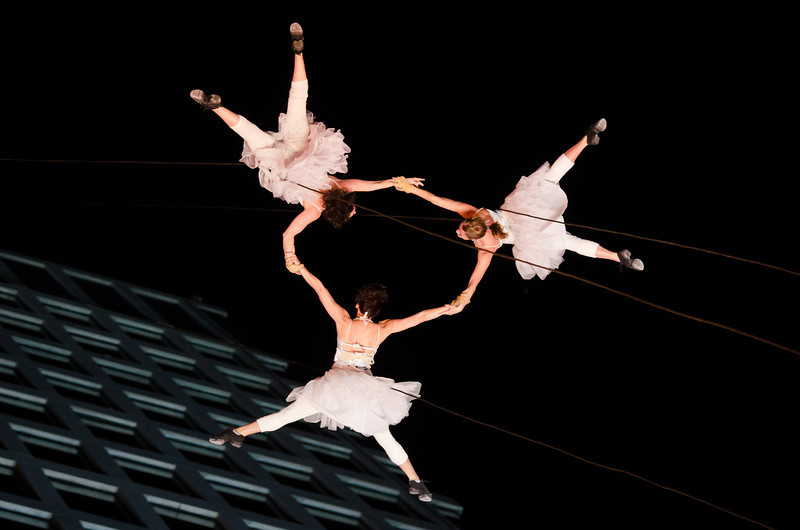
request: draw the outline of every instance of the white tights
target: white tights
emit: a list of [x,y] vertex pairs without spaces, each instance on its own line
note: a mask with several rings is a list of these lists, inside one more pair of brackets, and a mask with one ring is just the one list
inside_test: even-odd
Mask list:
[[595,242],[577,237],[567,233],[565,241],[565,249],[575,252],[581,255],[593,258],[597,258],[597,252],[599,244]]
[[[319,413],[319,412],[313,405],[302,399],[292,403],[283,409],[274,413],[260,418],[256,420],[261,432],[272,432],[288,424]],[[385,432],[373,435],[374,438],[384,450],[391,461],[397,465],[401,465],[408,460],[408,456],[402,446],[398,443],[387,429]]]
[[[567,233],[566,236],[565,249],[572,251],[584,256],[595,258],[599,246],[598,243],[588,240],[582,239]],[[559,183],[564,174],[572,168],[574,164],[566,155],[562,154],[551,166],[545,178],[555,183]]]
[[[308,80],[302,81],[293,81],[290,88],[286,114],[283,126],[284,136],[283,142],[286,148],[287,157],[304,150],[308,144],[309,130],[309,124],[306,106],[308,94]],[[239,121],[230,128],[245,140],[251,149],[267,148],[275,146],[275,138],[270,134],[263,131],[244,117],[239,114]]]

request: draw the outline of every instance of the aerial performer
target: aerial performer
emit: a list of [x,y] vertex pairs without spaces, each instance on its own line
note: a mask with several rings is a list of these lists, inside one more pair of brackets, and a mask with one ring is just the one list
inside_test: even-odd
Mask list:
[[490,210],[439,196],[407,182],[404,177],[395,177],[395,188],[419,196],[437,206],[457,213],[466,219],[459,224],[456,234],[460,239],[472,241],[478,249],[476,265],[470,277],[466,288],[452,304],[460,310],[469,302],[489,266],[494,253],[504,244],[512,245],[518,271],[525,280],[537,276],[542,280],[562,263],[565,249],[584,256],[617,262],[620,269],[644,270],[641,259],[632,259],[630,251],[612,252],[591,241],[574,236],[567,231],[563,222],[563,214],[567,207],[567,196],[558,183],[566,172],[572,168],[578,156],[587,146],[599,144],[599,133],[607,129],[606,119],[601,119],[590,126],[580,140],[566,151],[551,165],[547,161],[532,174],[521,178],[512,193],[508,195],[499,210]]
[[[347,159],[350,148],[345,142],[342,133],[326,127],[324,123],[315,121],[312,113],[307,111],[308,83],[304,60],[304,35],[300,25],[294,22],[290,27],[294,57],[294,68],[288,98],[287,110],[279,116],[277,132],[264,132],[244,117],[222,106],[221,96],[214,94],[208,95],[202,90],[191,90],[190,97],[206,109],[211,110],[245,141],[241,161],[252,169],[259,168],[259,183],[276,197],[290,204],[301,204],[304,208],[292,221],[283,234],[283,245],[285,264],[290,271],[298,274],[301,265],[295,253],[294,239],[307,226],[321,216],[337,228],[344,226],[355,213],[354,202],[356,192],[366,192],[393,187],[392,179],[380,180],[340,179],[331,174],[347,172]],[[408,179],[413,186],[422,185],[422,179]]]
[[379,284],[367,284],[358,291],[355,297],[355,319],[336,302],[320,280],[301,265],[298,272],[314,290],[327,313],[335,322],[337,343],[332,367],[321,376],[300,387],[293,389],[286,399],[290,404],[282,410],[260,418],[250,424],[228,429],[208,440],[220,446],[227,442],[236,447],[240,447],[248,435],[274,431],[290,423],[303,419],[308,422],[319,422],[321,427],[333,430],[346,426],[366,436],[372,436],[385,451],[390,460],[401,468],[409,480],[409,493],[426,502],[432,500],[430,492],[413,467],[406,452],[389,431],[389,427],[398,423],[408,415],[412,400],[419,396],[420,382],[397,382],[388,378],[374,376],[371,370],[378,347],[389,336],[446,314],[451,314],[453,310],[449,305],[424,310],[406,318],[377,321],[375,319],[388,300],[386,288]]

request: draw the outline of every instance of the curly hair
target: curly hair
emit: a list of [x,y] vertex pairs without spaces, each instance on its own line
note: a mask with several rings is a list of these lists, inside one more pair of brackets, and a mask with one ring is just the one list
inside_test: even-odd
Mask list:
[[501,224],[496,222],[488,226],[483,218],[477,217],[473,217],[464,221],[461,226],[468,238],[472,240],[479,239],[485,235],[487,229],[491,231],[494,236],[499,239],[505,239],[508,235],[503,229]]
[[324,208],[322,213],[322,217],[336,228],[341,228],[349,221],[354,207],[355,193],[342,188],[334,188],[322,194]]
[[388,302],[388,294],[385,286],[378,283],[370,283],[361,287],[357,292],[355,296],[355,302],[363,314],[368,314],[370,318],[376,317],[385,304]]

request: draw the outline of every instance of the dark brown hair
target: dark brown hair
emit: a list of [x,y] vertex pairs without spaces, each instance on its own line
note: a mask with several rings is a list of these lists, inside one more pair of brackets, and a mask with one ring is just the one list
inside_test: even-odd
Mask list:
[[361,287],[357,292],[355,296],[355,301],[362,313],[367,314],[371,320],[377,316],[382,308],[388,301],[388,294],[385,286],[378,283],[370,283]]
[[322,194],[324,208],[322,213],[322,217],[336,228],[341,228],[349,221],[354,207],[355,193],[349,191],[342,188],[334,188]]

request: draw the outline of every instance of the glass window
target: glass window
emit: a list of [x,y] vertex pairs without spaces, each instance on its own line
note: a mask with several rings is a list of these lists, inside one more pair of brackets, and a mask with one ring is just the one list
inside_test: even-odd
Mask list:
[[108,441],[119,443],[130,446],[148,449],[149,445],[141,438],[137,432],[137,422],[128,419],[78,406],[72,405],[71,408],[73,412],[77,414],[83,423],[95,437]]
[[20,332],[41,338],[53,340],[53,336],[46,328],[43,319],[16,311],[0,307],[0,327],[1,327],[13,332]]
[[362,471],[364,470],[356,463],[352,457],[352,449],[338,444],[325,441],[319,438],[306,436],[293,433],[292,437],[298,441],[305,448],[313,453],[321,461],[335,466]]
[[148,346],[140,345],[141,349],[157,364],[162,368],[168,371],[189,375],[197,377],[201,377],[196,365],[196,361],[190,357],[171,352],[158,349]]
[[[337,474],[337,477],[353,491],[359,495],[366,503],[374,508],[402,515],[411,515],[412,513],[400,499],[401,493],[397,488],[364,479],[342,474]],[[401,492],[405,495],[405,491]]]
[[96,405],[105,406],[111,408],[116,408],[112,402],[106,398],[101,384],[93,381],[40,367],[39,371],[60,395],[70,399],[75,399],[87,402]]
[[204,528],[216,528],[219,514],[215,511],[192,505],[152,495],[146,494],[145,498],[152,505],[155,510],[164,520],[168,527],[174,529],[199,527]]
[[153,420],[172,424],[190,429],[195,429],[196,427],[187,414],[187,408],[183,405],[157,397],[125,390],[124,393],[147,417]]
[[119,292],[111,281],[100,278],[76,271],[69,270],[65,270],[66,274],[83,290],[85,294],[99,306],[112,311],[134,316],[141,316],[141,313]]
[[52,524],[52,514],[46,511],[15,503],[0,499],[0,520],[8,521],[10,524],[9,528],[25,527],[50,529],[54,528]]
[[279,508],[270,495],[270,489],[254,482],[242,480],[242,477],[230,478],[202,471],[200,473],[208,482],[226,501],[231,506],[246,511],[269,516],[285,520],[290,520],[285,512]]
[[254,353],[254,356],[265,366],[269,369],[280,373],[284,373],[287,371],[288,365],[286,361],[260,353]]
[[52,276],[43,263],[32,260],[19,256],[13,256],[0,251],[0,257],[16,277],[17,276],[23,284],[33,289],[44,292],[61,295],[72,299],[71,294],[65,289],[63,285]]
[[313,475],[314,470],[313,467],[303,463],[289,459],[286,455],[276,456],[254,452],[250,452],[250,456],[259,463],[261,467],[267,471],[281,484],[317,493],[325,493],[325,490]]
[[344,506],[296,495],[294,497],[306,510],[317,518],[326,528],[345,527],[353,527],[360,528],[360,522],[362,514],[357,510]]
[[206,385],[198,382],[179,378],[173,378],[177,385],[181,387],[185,392],[199,403],[225,410],[229,412],[241,413],[242,412],[236,404],[232,400],[231,393],[222,389],[217,386]]
[[60,319],[66,320],[83,325],[91,327],[98,327],[93,317],[90,309],[44,296],[39,296],[38,299],[51,314]]
[[125,522],[136,524],[141,524],[141,522],[132,510],[127,508],[127,503],[123,502],[116,486],[49,469],[42,470],[69,508]]
[[0,386],[0,409],[5,414],[12,415],[27,420],[57,426],[63,426],[50,409],[46,398],[38,396],[16,391],[4,386]]
[[165,329],[145,322],[130,319],[116,315],[112,315],[112,320],[114,320],[118,326],[130,336],[135,339],[144,341],[160,345],[166,345],[168,344],[164,336]]
[[8,288],[0,284],[0,304],[16,309],[29,310],[18,297],[18,291],[14,289]]
[[0,381],[24,386],[31,386],[25,378],[19,371],[18,366],[16,362],[6,358],[0,357]]
[[70,326],[64,326],[65,331],[83,348],[88,351],[98,353],[109,355],[119,358],[125,359],[126,357],[121,348],[121,340],[107,335]]
[[29,339],[17,336],[12,336],[13,340],[21,350],[27,354],[31,359],[62,368],[78,371],[83,371],[76,363],[73,358],[71,351],[59,346],[39,341]]
[[228,313],[223,309],[213,306],[209,306],[201,302],[196,301],[193,305],[196,309],[201,310],[205,316],[209,317],[215,324],[224,330],[233,333],[234,335],[238,332],[235,330],[229,329],[231,325],[228,319]]
[[112,360],[95,357],[93,359],[110,378],[119,383],[137,387],[142,389],[154,391],[158,390],[152,380],[153,373],[148,370],[127,364],[120,363]]
[[38,498],[27,479],[23,475],[15,461],[6,458],[0,457],[0,491],[12,494],[34,499]]
[[236,354],[236,348],[232,346],[227,345],[200,337],[188,335],[183,336],[195,349],[206,357],[229,362],[239,364]]
[[22,425],[11,423],[9,425],[24,444],[32,456],[74,467],[95,471],[99,471],[98,467],[88,456],[82,447],[80,441],[51,432]]
[[140,296],[142,300],[164,318],[165,321],[178,328],[185,330],[203,334],[210,332],[182,306],[181,301],[175,298],[167,296],[161,293],[157,293],[139,288],[133,286],[132,291]]
[[271,397],[278,397],[271,387],[273,381],[266,377],[221,365],[215,367],[228,378],[233,383],[238,387],[249,392],[260,394]]
[[130,479],[139,484],[183,494],[193,494],[190,490],[186,488],[176,473],[176,466],[171,463],[112,448],[106,447],[106,450]]

